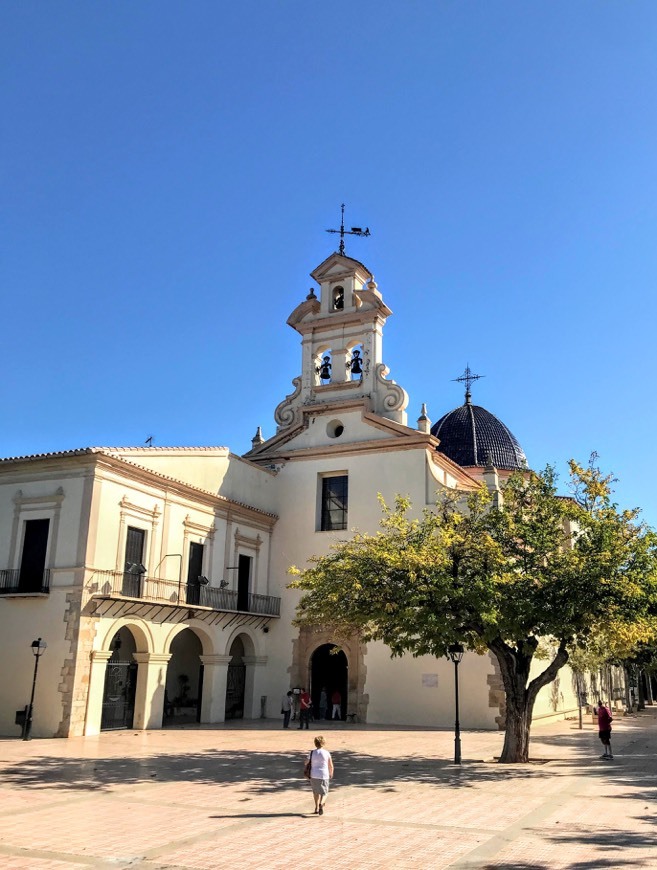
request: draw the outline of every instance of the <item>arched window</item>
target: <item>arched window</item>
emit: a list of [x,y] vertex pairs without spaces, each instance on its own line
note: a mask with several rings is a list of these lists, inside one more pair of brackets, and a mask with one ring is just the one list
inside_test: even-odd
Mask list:
[[327,349],[321,352],[316,359],[316,363],[315,370],[318,377],[318,384],[329,384],[331,380],[332,361],[331,363],[331,351]]
[[348,373],[350,374],[352,380],[361,380],[363,375],[363,357],[362,344],[352,347],[346,364]]

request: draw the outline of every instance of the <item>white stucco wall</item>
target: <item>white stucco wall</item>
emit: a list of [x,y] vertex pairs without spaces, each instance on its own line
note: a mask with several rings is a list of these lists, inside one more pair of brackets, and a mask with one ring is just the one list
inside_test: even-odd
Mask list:
[[[369,696],[368,721],[373,724],[393,724],[448,728],[453,726],[455,717],[455,684],[454,665],[445,659],[437,659],[426,656],[414,659],[410,656],[391,659],[389,651],[383,644],[368,644],[366,692]],[[489,708],[487,678],[492,669],[489,657],[466,653],[459,667],[459,700],[461,728],[496,728],[495,720],[498,710]]]
[[0,676],[0,735],[19,736],[20,730],[14,723],[15,712],[29,703],[34,669],[34,658],[30,643],[40,637],[48,644],[40,660],[35,694],[33,736],[53,736],[63,719],[60,686],[64,661],[70,654],[70,642],[65,636],[66,597],[79,581],[75,571],[84,550],[84,541],[81,535],[85,491],[90,471],[88,464],[64,467],[50,460],[40,463],[24,463],[7,469],[0,483],[0,569],[17,569],[20,565],[25,520],[49,518],[50,522],[45,568],[50,569],[50,594],[42,596],[0,596],[0,660],[3,664]]

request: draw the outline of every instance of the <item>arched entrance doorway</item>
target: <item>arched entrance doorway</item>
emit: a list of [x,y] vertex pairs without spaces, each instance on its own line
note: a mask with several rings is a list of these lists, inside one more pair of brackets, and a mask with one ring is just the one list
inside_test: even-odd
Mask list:
[[137,676],[137,664],[132,657],[137,648],[133,635],[128,628],[122,627],[113,637],[110,646],[112,653],[106,667],[101,719],[101,730],[111,730],[133,728],[133,722]]
[[173,639],[170,646],[171,658],[168,662],[164,703],[164,721],[168,724],[180,722],[200,721],[203,678],[203,668],[200,658],[202,654],[202,644],[195,632],[187,627]]
[[326,690],[328,702],[326,718],[331,718],[332,705],[331,698],[334,692],[339,691],[341,698],[341,719],[345,719],[347,711],[348,697],[348,662],[345,653],[341,650],[335,653],[331,651],[336,649],[336,645],[328,643],[320,646],[313,652],[310,664],[310,683],[314,714],[316,718],[320,716],[320,701],[322,689]]
[[244,715],[244,709],[246,674],[246,665],[244,661],[245,650],[242,638],[238,637],[233,641],[229,652],[231,659],[228,665],[225,714],[225,719],[241,719]]

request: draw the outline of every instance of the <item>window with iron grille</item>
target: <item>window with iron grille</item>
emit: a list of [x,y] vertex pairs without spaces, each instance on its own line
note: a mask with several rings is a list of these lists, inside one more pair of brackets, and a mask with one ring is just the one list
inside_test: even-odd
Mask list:
[[339,530],[347,529],[348,496],[348,475],[321,477],[321,510],[320,531]]

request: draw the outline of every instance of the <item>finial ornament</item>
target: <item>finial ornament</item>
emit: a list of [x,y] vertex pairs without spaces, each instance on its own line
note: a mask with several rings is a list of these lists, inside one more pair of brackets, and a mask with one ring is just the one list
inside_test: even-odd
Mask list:
[[340,255],[345,256],[344,235],[352,235],[364,237],[368,237],[370,234],[369,228],[363,229],[359,227],[353,227],[349,230],[345,230],[344,225],[344,215],[345,205],[344,202],[341,206],[341,225],[339,230],[335,229],[329,229],[325,232],[339,234],[340,238],[339,251]]
[[466,387],[465,400],[466,404],[470,403],[471,396],[470,387],[473,382],[483,377],[482,375],[474,374],[471,370],[468,363],[466,367],[463,375],[452,380],[456,382],[465,383]]
[[427,434],[430,434],[431,428],[431,421],[428,416],[426,403],[422,403],[421,408],[421,412],[419,417],[417,423],[418,430]]

